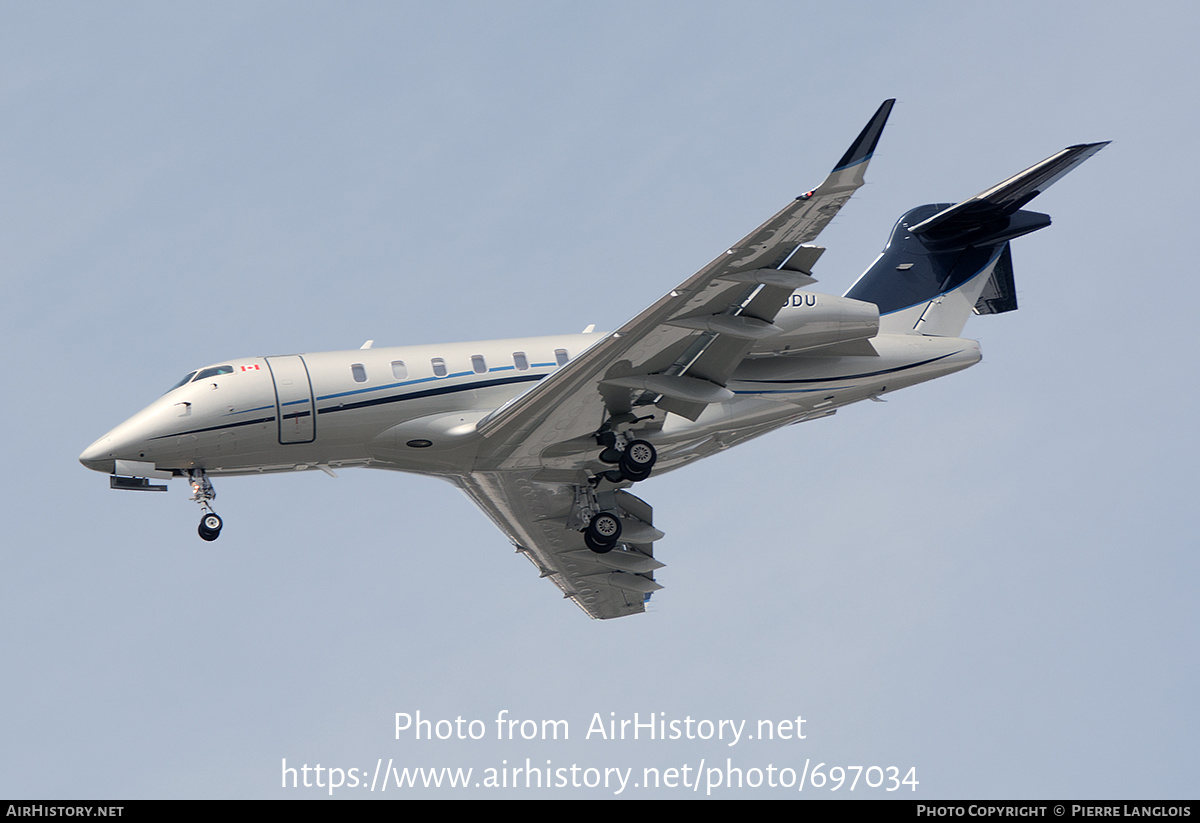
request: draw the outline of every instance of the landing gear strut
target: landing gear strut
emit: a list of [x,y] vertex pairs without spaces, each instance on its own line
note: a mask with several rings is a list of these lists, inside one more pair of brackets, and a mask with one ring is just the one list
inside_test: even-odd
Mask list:
[[203,469],[189,470],[189,480],[194,493],[190,499],[200,504],[204,512],[198,528],[198,534],[203,540],[211,542],[217,539],[223,526],[223,520],[213,510],[210,502],[216,498],[215,490]]

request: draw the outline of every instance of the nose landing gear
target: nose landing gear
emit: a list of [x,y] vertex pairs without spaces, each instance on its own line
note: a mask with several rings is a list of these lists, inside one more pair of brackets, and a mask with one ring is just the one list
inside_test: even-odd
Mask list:
[[223,520],[213,510],[210,502],[216,498],[215,490],[203,469],[189,470],[189,480],[194,494],[190,499],[200,504],[204,512],[198,528],[198,534],[203,540],[211,542],[217,539],[223,526]]

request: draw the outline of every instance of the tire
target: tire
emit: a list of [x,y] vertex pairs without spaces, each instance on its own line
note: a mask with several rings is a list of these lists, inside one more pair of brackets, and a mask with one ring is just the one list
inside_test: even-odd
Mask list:
[[202,518],[198,528],[198,533],[201,538],[208,542],[216,540],[220,533],[223,523],[221,518],[215,513],[210,512],[205,514]]
[[593,552],[599,554],[604,554],[609,552],[614,548],[614,544],[608,544],[598,543],[587,530],[584,530],[584,537],[585,545]]
[[649,442],[642,440],[635,440],[629,443],[621,455],[620,470],[623,476],[630,481],[636,482],[647,479],[650,475],[657,458],[656,450]]
[[639,482],[648,478],[650,475],[650,471],[639,472],[635,472],[622,467],[619,474],[622,479],[633,482]]
[[622,454],[622,464],[630,468],[648,472],[655,464],[657,457],[656,451],[652,444],[644,440],[634,440],[629,443]]
[[609,512],[601,512],[593,517],[585,532],[585,540],[590,537],[589,548],[592,542],[599,546],[606,546],[611,549],[619,540],[622,529],[620,518],[616,514]]

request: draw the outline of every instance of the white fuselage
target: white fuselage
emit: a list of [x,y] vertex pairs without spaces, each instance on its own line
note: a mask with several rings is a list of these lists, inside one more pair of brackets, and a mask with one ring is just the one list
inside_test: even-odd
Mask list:
[[[153,465],[157,470],[178,473],[200,468],[212,475],[236,475],[320,467],[365,466],[446,475],[471,473],[474,424],[600,339],[604,334],[575,335],[232,359],[202,370],[90,445],[79,460],[90,469],[113,474],[117,460]],[[981,358],[976,341],[909,334],[882,334],[869,341],[875,354],[793,353],[747,357],[728,384],[735,398],[709,406],[694,422],[671,414],[661,428],[644,436],[658,448],[657,474],[783,425],[828,414],[839,407],[967,368]],[[581,468],[596,459],[594,447],[564,453],[549,462],[557,468]]]

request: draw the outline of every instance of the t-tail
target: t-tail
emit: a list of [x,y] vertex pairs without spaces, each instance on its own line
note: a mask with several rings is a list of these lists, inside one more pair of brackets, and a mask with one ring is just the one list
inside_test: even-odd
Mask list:
[[881,332],[959,337],[970,314],[993,314],[1015,310],[1017,306],[1009,241],[1050,225],[1050,216],[1021,208],[1045,189],[1105,146],[1108,142],[1074,145],[981,193],[956,205],[936,204],[920,206],[904,214],[897,223],[882,254],[844,296],[878,305]]

